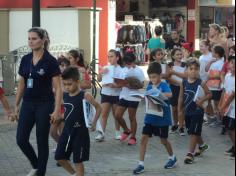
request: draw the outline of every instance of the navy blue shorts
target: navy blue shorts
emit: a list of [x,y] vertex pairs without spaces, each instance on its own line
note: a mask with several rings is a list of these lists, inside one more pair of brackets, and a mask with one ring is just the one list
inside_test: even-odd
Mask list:
[[187,131],[189,135],[194,135],[201,136],[202,132],[202,128],[204,120],[204,114],[200,115],[202,114],[199,115],[185,116],[185,120]]
[[126,108],[132,108],[137,109],[139,105],[139,102],[133,101],[129,101],[122,99],[121,100],[120,98],[119,103],[118,105]]
[[69,160],[71,156],[72,152],[73,154],[73,162],[76,163],[81,163],[87,161],[89,161],[90,151],[90,141],[89,132],[87,128],[76,128],[72,135],[69,134],[66,129],[63,129],[62,135],[61,135],[58,143],[56,152],[55,156],[55,160]]
[[170,100],[170,104],[175,107],[178,106],[178,103],[180,91],[180,86],[170,85],[170,87],[172,92],[172,96]]
[[212,95],[212,100],[216,101],[220,101],[222,93],[222,91],[211,91]]
[[227,130],[234,131],[235,129],[235,119],[231,118],[226,116],[227,117],[224,117],[225,126]]
[[103,104],[104,103],[108,103],[113,105],[114,104],[118,104],[119,102],[119,96],[110,96],[101,94],[101,103]]
[[152,137],[153,135],[156,136],[160,137],[162,139],[168,139],[169,131],[169,126],[159,127],[148,124],[146,124],[143,129],[143,130],[142,134],[145,135],[149,135],[147,136]]

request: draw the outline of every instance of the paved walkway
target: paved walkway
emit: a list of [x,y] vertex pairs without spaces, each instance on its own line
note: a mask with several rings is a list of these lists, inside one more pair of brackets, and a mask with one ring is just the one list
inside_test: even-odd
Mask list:
[[[146,160],[146,171],[143,176],[235,176],[235,161],[231,161],[223,152],[231,146],[227,136],[223,136],[219,135],[220,129],[212,129],[205,127],[203,132],[205,140],[209,143],[211,147],[210,151],[203,156],[204,157],[196,159],[196,164],[189,166],[182,164],[187,150],[188,137],[180,137],[176,134],[169,137],[173,145],[175,152],[178,157],[179,161],[178,167],[172,170],[166,170],[162,168],[168,157],[164,149],[157,138],[152,138],[149,145]],[[86,176],[131,176],[133,168],[136,166],[138,158],[139,149],[139,145],[131,147],[114,140],[113,137],[113,128],[114,130],[113,120],[110,120],[107,132],[108,135],[104,143],[97,143],[93,140],[95,135],[91,133],[91,155],[90,162],[86,163],[86,169],[87,171]],[[26,174],[31,168],[28,161],[25,158],[20,151],[15,142],[16,124],[11,124],[4,121],[2,111],[0,111],[0,176],[26,176]],[[64,172],[62,168],[56,167],[54,159],[53,152],[50,152],[50,159],[49,159],[47,176],[67,176],[68,174]],[[138,131],[139,137],[141,133],[144,114],[144,105],[141,104],[138,115],[139,127]],[[35,147],[36,140],[35,139],[35,133],[32,133],[31,140]],[[50,139],[50,151],[55,147],[55,143]],[[15,97],[8,97],[12,103],[14,98]]]

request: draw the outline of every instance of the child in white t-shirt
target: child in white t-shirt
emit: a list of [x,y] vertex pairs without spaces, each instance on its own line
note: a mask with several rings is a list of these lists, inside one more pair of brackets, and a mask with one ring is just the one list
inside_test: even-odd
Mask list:
[[[140,99],[130,96],[131,93],[138,93],[140,88],[141,89],[142,89],[144,85],[145,77],[143,72],[142,69],[135,64],[136,58],[136,56],[132,53],[126,53],[124,56],[123,61],[125,65],[125,67],[123,70],[123,78],[119,80],[115,80],[117,84],[123,87],[121,92],[120,94],[120,98],[119,105],[116,110],[116,118],[119,123],[124,130],[124,132],[121,136],[121,142],[122,142],[126,141],[129,137],[130,135],[130,138],[128,142],[129,145],[135,145],[137,140],[136,139],[137,126],[136,115]],[[131,130],[128,128],[123,116],[127,109],[128,109],[129,117],[131,126]]]
[[[114,81],[114,77],[118,77],[122,73],[123,69],[120,65],[121,65],[121,57],[120,52],[119,52],[115,50],[110,50],[108,53],[108,60],[110,64],[102,68],[99,75],[98,74],[98,79],[101,83],[102,81],[101,101],[103,111],[102,112],[102,118],[101,123],[104,133],[106,130],[107,122],[110,112],[111,109],[113,113],[114,118],[115,116],[115,111],[119,102],[119,98],[121,90],[121,86],[120,88]],[[120,140],[120,127],[117,121],[115,121],[116,132],[115,137],[116,140]],[[97,140],[96,141],[100,142],[104,141],[105,137],[104,134],[98,134],[98,135],[95,139]]]
[[233,147],[227,151],[226,150],[225,154],[230,155],[232,159],[235,159],[235,57],[230,57],[231,59],[229,60],[230,64],[230,69],[231,73],[228,73],[225,78],[224,85],[224,89],[219,106],[219,108],[222,118],[224,115],[224,119],[226,127],[226,128],[228,131],[229,136],[233,144]]
[[218,107],[222,92],[222,84],[223,82],[221,78],[222,69],[224,64],[224,60],[225,52],[223,47],[219,46],[215,46],[213,49],[213,57],[216,59],[214,59],[207,65],[206,70],[207,72],[208,70],[208,76],[207,85],[210,90],[212,93],[212,99],[214,102],[214,111],[218,121],[214,122],[209,126],[213,127],[217,126],[220,121],[219,120],[219,111]]

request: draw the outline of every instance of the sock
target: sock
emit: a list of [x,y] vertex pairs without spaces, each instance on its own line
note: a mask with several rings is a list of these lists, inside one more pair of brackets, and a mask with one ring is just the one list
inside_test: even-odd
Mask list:
[[139,161],[139,165],[144,166],[144,161]]
[[76,173],[72,175],[70,176],[77,176]]
[[169,159],[174,160],[175,160],[176,156],[174,154],[173,156],[169,156]]

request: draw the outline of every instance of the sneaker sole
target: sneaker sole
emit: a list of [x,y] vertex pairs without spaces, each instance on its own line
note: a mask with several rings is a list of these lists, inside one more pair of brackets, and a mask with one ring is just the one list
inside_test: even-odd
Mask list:
[[144,173],[145,171],[143,169],[143,171],[135,173],[132,174],[137,175]]
[[177,167],[178,163],[177,161],[174,166],[170,167],[165,167],[165,169],[172,169],[176,167]]

